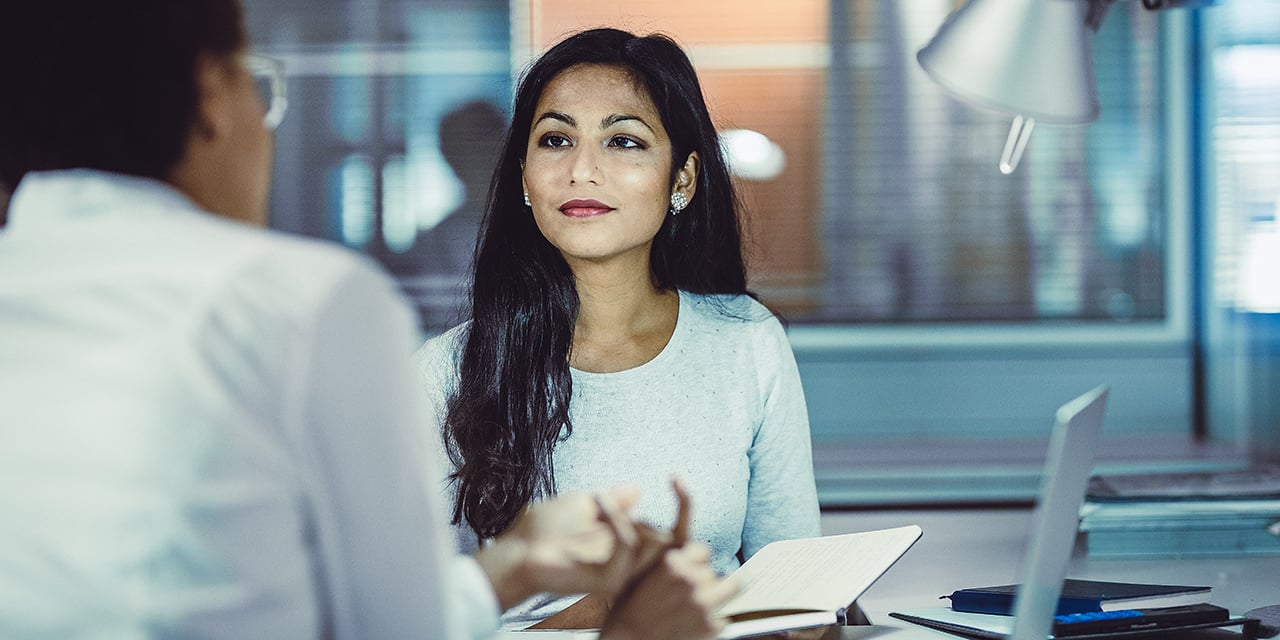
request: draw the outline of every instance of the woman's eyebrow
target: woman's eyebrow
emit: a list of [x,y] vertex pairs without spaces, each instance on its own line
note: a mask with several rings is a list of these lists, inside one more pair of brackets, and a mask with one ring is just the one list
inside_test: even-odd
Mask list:
[[624,121],[636,121],[652,132],[653,128],[640,116],[631,114],[620,113],[607,116],[601,121],[601,128],[607,128]]
[[545,112],[534,121],[534,126],[544,120],[554,120],[562,122],[575,128],[577,124],[575,119],[567,114],[551,111]]

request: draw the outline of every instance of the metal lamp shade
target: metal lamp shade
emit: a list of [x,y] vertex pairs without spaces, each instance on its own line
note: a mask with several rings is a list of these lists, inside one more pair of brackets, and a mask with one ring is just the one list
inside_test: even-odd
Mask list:
[[955,96],[974,105],[1041,121],[1046,124],[1077,125],[1092,122],[1099,114],[1088,31],[1085,20],[1083,3],[1078,0],[972,0],[952,14],[929,43],[917,53],[918,62],[933,80]]

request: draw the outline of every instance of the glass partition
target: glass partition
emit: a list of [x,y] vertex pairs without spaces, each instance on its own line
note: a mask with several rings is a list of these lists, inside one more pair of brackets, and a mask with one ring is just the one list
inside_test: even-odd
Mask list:
[[[527,61],[569,31],[606,23],[639,32],[664,31],[685,46],[699,71],[714,117],[726,137],[746,207],[752,287],[787,319],[806,387],[820,464],[835,470],[916,468],[930,464],[975,468],[1014,458],[1036,469],[1055,406],[1104,381],[1114,387],[1105,436],[1115,460],[1149,457],[1158,465],[1234,431],[1205,427],[1198,336],[1193,236],[1201,189],[1229,178],[1248,193],[1217,223],[1243,235],[1214,236],[1232,246],[1268,235],[1263,193],[1275,163],[1265,159],[1203,186],[1192,124],[1199,105],[1193,15],[1222,9],[1149,11],[1137,2],[1113,3],[1092,42],[1102,116],[1087,128],[1038,127],[1016,173],[1003,176],[997,166],[1009,121],[952,100],[920,71],[914,56],[958,3],[950,0],[736,1],[622,0],[605,4],[580,0],[262,0],[245,6],[256,49],[285,61],[290,84],[290,115],[279,128],[271,223],[274,227],[333,240],[368,253],[393,272],[422,315],[426,334],[463,320],[460,302],[494,152],[510,108],[514,79]],[[1220,144],[1260,154],[1270,129],[1251,120],[1225,122]],[[1261,49],[1217,62],[1223,68],[1274,69]],[[1217,263],[1199,272],[1221,280],[1230,266]],[[734,151],[743,139],[764,155]]]

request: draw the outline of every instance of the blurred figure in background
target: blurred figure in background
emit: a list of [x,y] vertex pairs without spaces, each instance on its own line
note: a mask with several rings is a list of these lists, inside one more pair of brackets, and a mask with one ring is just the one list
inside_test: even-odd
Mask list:
[[434,227],[418,235],[410,253],[417,275],[406,282],[414,299],[419,301],[419,309],[427,327],[445,328],[466,317],[471,266],[490,181],[500,149],[501,133],[506,124],[505,117],[497,107],[485,100],[473,100],[458,106],[446,113],[439,125],[440,149],[444,158],[463,186],[463,201]]

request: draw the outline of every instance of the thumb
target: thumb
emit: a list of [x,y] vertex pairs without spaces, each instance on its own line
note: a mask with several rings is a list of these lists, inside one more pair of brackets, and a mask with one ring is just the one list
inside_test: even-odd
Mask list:
[[609,500],[612,506],[622,513],[628,513],[639,503],[641,492],[638,486],[631,484],[616,486],[605,491],[601,494],[601,498]]

